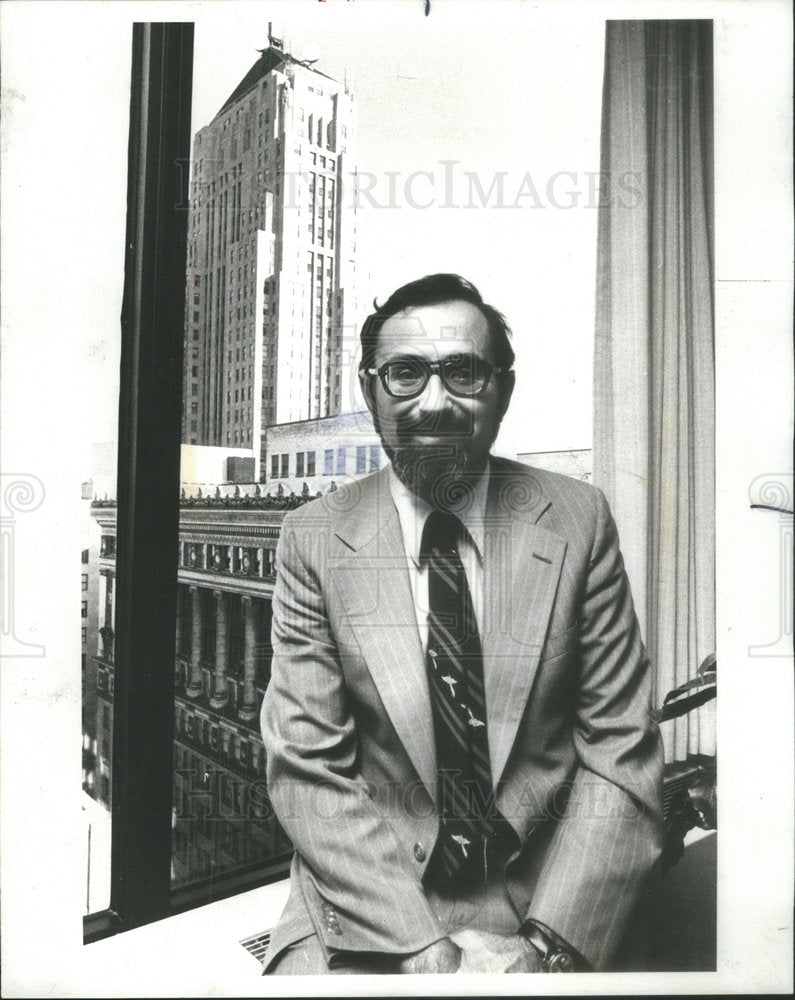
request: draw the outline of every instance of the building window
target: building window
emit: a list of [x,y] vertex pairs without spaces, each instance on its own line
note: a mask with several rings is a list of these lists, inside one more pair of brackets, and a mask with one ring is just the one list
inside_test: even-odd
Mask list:
[[347,451],[345,447],[342,447],[337,449],[336,470],[336,475],[346,475]]
[[305,454],[302,452],[298,452],[296,456],[296,476],[304,476],[304,468]]
[[367,450],[366,446],[357,446],[356,451],[356,474],[362,474],[366,472],[366,468]]
[[287,478],[289,475],[289,455],[284,453],[281,457],[281,478]]
[[380,467],[380,461],[381,457],[380,452],[380,445],[376,444],[370,446],[369,455],[370,453],[370,460],[369,471],[372,472],[377,471]]
[[326,449],[324,455],[324,475],[334,475],[334,449]]
[[278,478],[279,473],[278,468],[278,455],[271,455],[271,478]]
[[310,477],[315,475],[315,451],[309,451],[306,455],[306,475]]

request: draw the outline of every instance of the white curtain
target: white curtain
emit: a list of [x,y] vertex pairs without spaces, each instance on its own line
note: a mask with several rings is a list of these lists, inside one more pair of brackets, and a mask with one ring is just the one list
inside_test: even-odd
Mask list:
[[[604,489],[613,508],[644,637],[656,672],[656,701],[659,708],[667,692],[694,676],[703,659],[715,650],[713,206],[712,131],[712,24],[708,21],[608,21],[602,119],[602,197],[599,210],[594,388],[594,481]],[[714,705],[707,705],[663,726],[667,760],[681,760],[692,754],[714,754]]]

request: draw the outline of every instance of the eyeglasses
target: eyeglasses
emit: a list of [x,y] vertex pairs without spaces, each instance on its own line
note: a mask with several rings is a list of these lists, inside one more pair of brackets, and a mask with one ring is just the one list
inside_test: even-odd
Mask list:
[[419,357],[404,358],[387,362],[379,368],[366,368],[367,374],[378,376],[387,394],[393,397],[407,399],[419,396],[425,389],[432,373],[439,375],[446,389],[453,395],[459,397],[472,397],[480,395],[487,388],[491,375],[505,373],[510,370],[493,366],[477,357],[469,355],[454,355],[439,361],[430,361]]

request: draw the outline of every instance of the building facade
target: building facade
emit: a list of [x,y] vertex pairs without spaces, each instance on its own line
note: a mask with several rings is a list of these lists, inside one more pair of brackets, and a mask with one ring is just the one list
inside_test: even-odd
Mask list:
[[387,461],[368,410],[343,413],[322,419],[277,425],[269,428],[264,469],[268,492],[272,494],[280,488],[283,493],[302,495],[306,490],[313,496],[352,479],[357,479],[381,468]]
[[268,425],[323,417],[351,408],[342,368],[353,352],[358,315],[356,260],[356,216],[350,181],[356,173],[353,100],[346,88],[307,63],[292,58],[272,36],[269,44],[212,121],[195,135],[191,178],[187,280],[183,440],[188,443],[252,449],[257,480],[262,479]]
[[[259,730],[259,708],[270,675],[271,651],[270,638],[271,603],[275,578],[275,549],[285,511],[263,496],[189,498],[181,508],[174,674],[174,768],[172,881],[175,887],[251,866],[261,866],[287,856],[292,848],[270,810],[265,787],[265,752]],[[116,506],[113,501],[95,501],[92,510],[98,541],[95,565],[89,564],[89,575],[97,575],[100,600],[99,628],[89,639],[96,683],[94,728],[97,750],[94,776],[89,779],[92,797],[109,809],[112,801],[112,781]]]

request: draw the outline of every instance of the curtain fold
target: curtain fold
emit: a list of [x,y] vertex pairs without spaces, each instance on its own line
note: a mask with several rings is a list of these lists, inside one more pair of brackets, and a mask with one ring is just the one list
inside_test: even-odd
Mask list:
[[[667,692],[695,675],[702,660],[715,650],[713,175],[712,152],[712,23],[708,21],[608,21],[602,117],[602,198],[599,209],[594,384],[594,479],[605,491],[615,513],[640,622],[656,675],[656,703],[659,708]],[[712,706],[708,705],[663,726],[667,760],[715,752]]]

